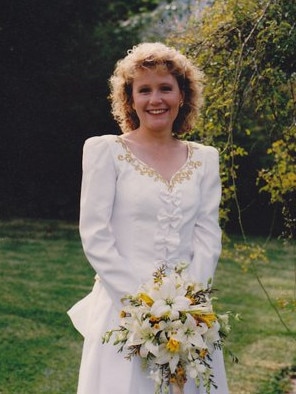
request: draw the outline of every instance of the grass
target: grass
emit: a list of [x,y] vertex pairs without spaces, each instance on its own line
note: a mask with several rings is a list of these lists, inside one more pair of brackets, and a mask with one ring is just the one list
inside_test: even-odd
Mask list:
[[85,262],[77,232],[77,227],[61,223],[18,221],[7,223],[2,223],[0,231],[1,303],[0,328],[1,332],[0,351],[1,356],[0,373],[0,394],[74,393],[76,384],[82,338],[73,330],[65,311],[77,300],[90,290],[91,284],[92,271]]
[[[93,271],[86,261],[82,251],[76,224],[46,221],[15,220],[0,223],[0,272],[1,278],[0,297],[0,394],[72,394],[76,392],[77,379],[82,343],[82,339],[72,326],[66,312],[76,301],[88,293],[92,286]],[[219,289],[218,295],[222,308],[240,313],[244,320],[234,326],[230,339],[229,347],[241,361],[234,365],[226,355],[226,363],[231,394],[278,394],[287,392],[289,381],[287,371],[295,365],[296,345],[295,337],[296,327],[295,311],[281,310],[281,315],[291,332],[286,330],[279,320],[252,272],[243,272],[239,266],[231,261],[221,260],[214,285]],[[287,299],[295,296],[295,270],[292,247],[285,248],[277,241],[272,241],[268,247],[270,263],[258,266],[258,272],[273,302],[280,298]]]
[[[285,387],[280,389],[280,385],[272,391],[267,391],[267,386],[273,380],[275,376],[279,376],[282,370],[294,364],[296,360],[296,327],[295,310],[278,310],[289,331],[282,325],[273,308],[268,301],[252,270],[243,273],[239,266],[230,261],[222,261],[217,272],[216,286],[221,289],[221,296],[220,301],[224,302],[224,307],[241,314],[243,320],[234,327],[230,340],[229,348],[239,357],[239,364],[233,364],[226,358],[231,394],[281,394],[288,393],[289,382],[286,382]],[[257,265],[257,272],[274,305],[277,305],[277,299],[295,299],[295,263],[293,251],[293,245],[284,249],[282,243],[274,240],[268,246],[267,250],[269,259],[268,263]]]

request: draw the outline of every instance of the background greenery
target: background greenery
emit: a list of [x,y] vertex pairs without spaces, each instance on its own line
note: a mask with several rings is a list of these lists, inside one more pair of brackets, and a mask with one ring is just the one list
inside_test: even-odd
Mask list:
[[[72,326],[66,312],[72,305],[90,291],[93,283],[93,273],[82,252],[76,224],[52,221],[26,221],[16,220],[1,223],[0,236],[0,269],[1,275],[0,300],[0,352],[1,356],[0,371],[0,394],[74,394],[76,387],[81,351],[82,339]],[[232,261],[224,258],[220,262],[215,283],[221,309],[241,313],[242,321],[234,325],[228,347],[240,360],[239,364],[232,364],[230,357],[226,357],[231,394],[267,394],[286,393],[287,379],[278,381],[277,377],[285,367],[290,367],[295,362],[296,346],[295,336],[296,332],[295,309],[293,313],[287,309],[279,310],[290,331],[285,329],[274,312],[252,271],[243,272],[240,266]],[[292,299],[295,279],[292,258],[294,252],[292,246],[285,247],[278,241],[273,241],[268,244],[269,263],[258,263],[257,269],[273,302],[279,306],[280,299],[286,301]]]
[[246,231],[254,235],[279,235],[287,223],[295,236],[295,190],[296,186],[295,155],[295,96],[296,54],[295,3],[282,0],[132,0],[127,2],[100,0],[61,0],[57,2],[2,0],[0,19],[0,82],[2,89],[0,100],[1,116],[0,173],[2,188],[0,196],[0,218],[22,217],[72,219],[78,218],[82,144],[88,136],[120,132],[111,117],[108,99],[108,80],[118,59],[125,55],[127,50],[140,41],[144,40],[169,42],[184,52],[205,71],[207,78],[204,111],[190,138],[199,139],[221,148],[221,173],[224,186],[224,220],[229,232],[241,232],[240,217],[244,220]]

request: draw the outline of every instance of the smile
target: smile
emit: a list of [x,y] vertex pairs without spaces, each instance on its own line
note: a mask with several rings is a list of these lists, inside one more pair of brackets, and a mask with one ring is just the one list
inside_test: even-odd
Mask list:
[[148,110],[146,111],[150,114],[156,114],[154,115],[161,114],[167,112],[167,109],[156,109],[154,110]]

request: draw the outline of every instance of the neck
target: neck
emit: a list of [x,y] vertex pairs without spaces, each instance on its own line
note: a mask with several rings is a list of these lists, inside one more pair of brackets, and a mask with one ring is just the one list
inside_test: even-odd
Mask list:
[[160,145],[165,144],[167,144],[174,141],[175,139],[171,131],[151,131],[139,128],[139,129],[135,130],[135,135],[139,140],[141,139],[144,143],[144,141],[148,143]]

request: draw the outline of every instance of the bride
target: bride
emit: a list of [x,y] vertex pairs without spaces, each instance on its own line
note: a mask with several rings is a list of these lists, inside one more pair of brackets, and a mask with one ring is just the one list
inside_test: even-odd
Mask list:
[[[74,325],[84,337],[84,343],[78,385],[78,394],[154,394],[154,383],[141,367],[138,356],[127,362],[112,344],[102,344],[102,337],[105,332],[119,325],[120,300],[124,295],[135,293],[141,283],[146,282],[158,266],[165,263],[171,269],[180,261],[188,261],[190,275],[197,282],[207,283],[214,275],[221,248],[221,233],[218,222],[218,215],[221,192],[218,151],[214,148],[197,143],[182,141],[179,136],[192,131],[202,103],[202,73],[181,53],[160,43],[142,43],[130,50],[125,58],[119,61],[110,80],[112,111],[122,130],[121,136],[105,135],[88,139],[84,144],[81,200],[80,231],[84,252],[96,275],[92,292],[72,307],[69,313]],[[212,387],[211,393],[228,394],[222,351],[216,350],[213,356],[212,366],[215,382],[219,388]],[[202,384],[197,388],[193,379],[187,378],[184,394],[205,394],[206,390]]]

